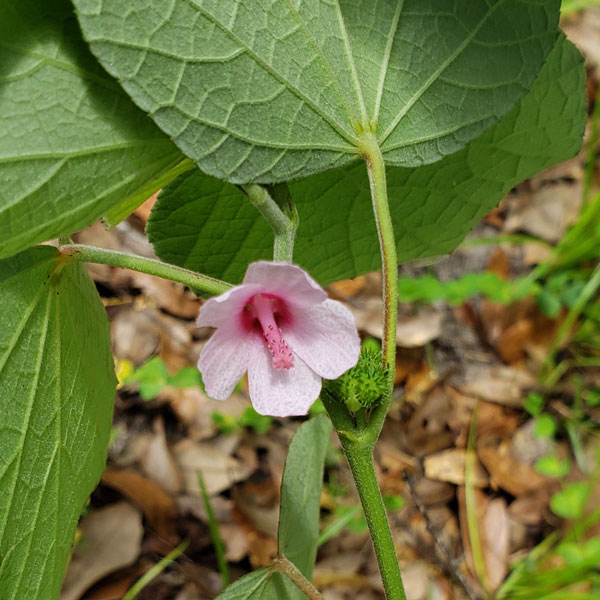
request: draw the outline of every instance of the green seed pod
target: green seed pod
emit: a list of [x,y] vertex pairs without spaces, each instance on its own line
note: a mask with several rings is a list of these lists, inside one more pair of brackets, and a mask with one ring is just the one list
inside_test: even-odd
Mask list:
[[386,371],[381,368],[382,358],[380,350],[367,349],[361,352],[357,365],[345,373],[339,379],[326,382],[327,390],[338,400],[345,403],[348,409],[354,413],[363,408],[371,408],[377,405],[386,391],[387,385]]

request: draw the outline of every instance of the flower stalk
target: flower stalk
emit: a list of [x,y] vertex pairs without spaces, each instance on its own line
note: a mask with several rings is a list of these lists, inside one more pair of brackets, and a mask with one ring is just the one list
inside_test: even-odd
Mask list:
[[280,205],[265,186],[254,184],[240,185],[250,201],[261,214],[274,232],[274,247],[273,260],[292,263],[293,258],[293,251],[298,221],[297,211],[289,196]]
[[226,282],[157,260],[128,254],[122,252],[85,245],[75,244],[67,244],[59,247],[61,253],[77,261],[102,264],[129,269],[164,278],[187,286],[210,295],[217,295],[228,291],[232,286]]

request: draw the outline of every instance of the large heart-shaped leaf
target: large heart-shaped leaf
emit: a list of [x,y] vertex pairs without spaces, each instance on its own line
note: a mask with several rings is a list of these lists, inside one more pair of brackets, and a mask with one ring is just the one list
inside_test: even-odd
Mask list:
[[552,0],[218,0],[132,0],[74,0],[83,31],[94,53],[133,98],[204,172],[235,182],[288,180],[352,162],[360,152],[360,132],[364,129],[375,130],[387,164],[411,166],[432,162],[455,151],[496,122],[527,92],[556,38],[560,0]]
[[0,480],[0,597],[4,600],[50,600],[57,598],[78,518],[86,500],[102,474],[111,423],[115,384],[107,318],[94,286],[83,265],[69,262],[53,248],[39,246],[0,262],[0,294],[4,308],[0,313]]
[[[69,234],[90,224],[111,207],[159,177],[182,158],[180,151],[124,93],[116,82],[101,69],[82,40],[69,0],[1,0],[0,12],[0,176],[0,257],[7,256],[46,239]],[[146,189],[146,198],[161,184]]]
[[[400,262],[450,252],[486,212],[496,205],[512,186],[542,169],[573,155],[580,146],[585,122],[585,76],[579,51],[562,37],[549,57],[530,93],[494,127],[475,140],[466,148],[437,163],[413,169],[388,168],[388,179],[390,203],[395,227]],[[249,262],[271,257],[274,235],[240,190],[234,186],[196,172],[179,178],[161,193],[148,225],[148,233],[158,255],[165,260],[236,283],[241,280]],[[364,164],[312,176],[289,185],[300,215],[300,221],[294,258],[324,284],[379,268],[379,249]]]

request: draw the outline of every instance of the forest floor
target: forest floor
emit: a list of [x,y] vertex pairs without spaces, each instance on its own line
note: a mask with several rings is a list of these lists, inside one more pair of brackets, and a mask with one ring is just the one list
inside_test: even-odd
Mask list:
[[[600,215],[598,154],[589,152],[595,122],[590,117],[586,143],[578,156],[517,186],[455,252],[430,264],[402,266],[395,399],[376,450],[378,476],[386,501],[409,600],[480,598],[543,598],[549,581],[557,588],[599,597],[596,568],[600,551],[600,527],[595,509],[600,506],[600,303],[596,289],[583,306],[576,303],[600,258],[600,233],[592,254],[564,235]],[[227,402],[212,401],[202,391],[194,364],[211,331],[194,326],[201,300],[181,285],[100,264],[89,267],[111,320],[113,350],[120,381],[107,469],[80,522],[77,542],[60,600],[119,600],[136,581],[183,540],[190,540],[186,550],[136,596],[143,600],[202,600],[216,597],[223,585],[196,474],[202,473],[223,542],[232,579],[268,563],[275,552],[280,483],[289,440],[303,419],[267,419],[251,411],[244,382]],[[378,571],[352,480],[337,440],[332,437],[321,500],[323,538],[312,580],[328,600],[384,598]],[[376,344],[381,335],[381,276],[374,273],[328,287],[329,294],[353,310],[362,338]],[[78,242],[153,256],[143,232],[153,199],[110,232],[99,223],[75,236]],[[587,9],[563,22],[565,31],[586,55],[591,112],[600,79],[600,9]],[[513,302],[516,283],[539,266],[532,292]],[[513,570],[527,556],[527,569]],[[550,259],[555,267],[539,270]]]

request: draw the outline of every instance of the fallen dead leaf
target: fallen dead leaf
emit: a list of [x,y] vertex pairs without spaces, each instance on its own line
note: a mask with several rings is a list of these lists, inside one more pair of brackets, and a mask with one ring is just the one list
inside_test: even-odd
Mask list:
[[[452,448],[426,457],[424,461],[425,474],[428,478],[441,481],[445,481],[457,485],[464,485],[465,479],[465,471],[466,453],[464,449]],[[476,459],[475,464],[473,484],[477,487],[486,487],[489,483],[489,477],[480,462]]]
[[[480,490],[475,490],[475,515],[478,525],[480,546],[483,556],[487,579],[486,583],[488,592],[493,592],[500,586],[508,571],[509,545],[509,520],[504,499],[500,498],[491,499]],[[460,526],[463,544],[468,565],[474,575],[477,575],[474,564],[470,533],[469,533],[465,495],[465,488],[461,487],[458,491],[460,522]]]
[[482,532],[485,540],[484,551],[484,557],[487,570],[489,587],[492,591],[497,589],[504,579],[508,571],[509,545],[509,523],[505,500],[502,498],[497,498],[489,501],[482,525]]
[[328,286],[328,290],[330,291],[332,296],[338,299],[344,300],[355,296],[364,289],[367,283],[367,275],[361,275],[353,279],[348,279],[333,283]]
[[161,393],[161,398],[168,400],[179,420],[187,426],[187,436],[195,440],[202,441],[213,437],[218,431],[212,420],[211,415],[215,413],[227,415],[237,419],[250,405],[249,400],[240,394],[235,393],[223,401],[216,401],[207,396],[198,388],[179,388],[167,387]]
[[504,224],[504,231],[509,232],[523,231],[550,242],[556,242],[561,239],[567,229],[578,217],[581,204],[581,181],[563,183],[555,183],[528,193],[520,193],[509,199],[508,215]]
[[176,544],[178,540],[174,520],[177,515],[177,507],[172,497],[168,494],[155,482],[130,469],[123,469],[107,468],[102,477],[102,483],[117,490],[130,499],[142,510],[150,525],[161,538],[172,544]]
[[[223,450],[214,444],[202,443],[189,439],[184,439],[173,447],[174,456],[183,473],[185,489],[189,493],[200,494],[198,482],[198,472],[202,473],[209,496],[230,488],[235,483],[248,477],[254,469],[253,465],[247,464],[231,456],[232,451]],[[234,436],[229,437],[235,442]]]
[[117,570],[130,565],[137,559],[140,553],[143,528],[140,513],[127,502],[119,502],[93,512],[81,522],[82,540],[75,549],[63,585],[60,600],[78,600],[89,587],[107,575]]
[[111,320],[111,335],[113,352],[116,357],[130,360],[136,365],[140,365],[155,353],[160,341],[160,328],[150,310],[137,310],[131,307],[120,307]]
[[[396,337],[397,345],[404,348],[420,347],[437,338],[441,334],[442,313],[428,308],[424,308],[414,315],[398,315]],[[354,306],[349,306],[354,315],[358,329],[363,331],[376,338],[381,339],[383,331],[382,326],[383,303],[380,297],[369,297]]]
[[499,443],[497,438],[491,436],[480,439],[477,445],[478,455],[490,474],[492,484],[505,490],[515,496],[535,491],[548,485],[549,480],[527,464],[512,456],[509,440],[504,440]]
[[536,385],[535,377],[527,371],[513,367],[481,363],[468,363],[461,378],[462,382],[456,382],[455,386],[465,394],[500,404],[510,407],[521,407],[527,389]]
[[178,494],[183,488],[183,479],[179,468],[168,447],[162,418],[158,417],[154,422],[153,428],[154,432],[140,460],[142,471],[151,479],[156,482],[166,491],[172,494]]

